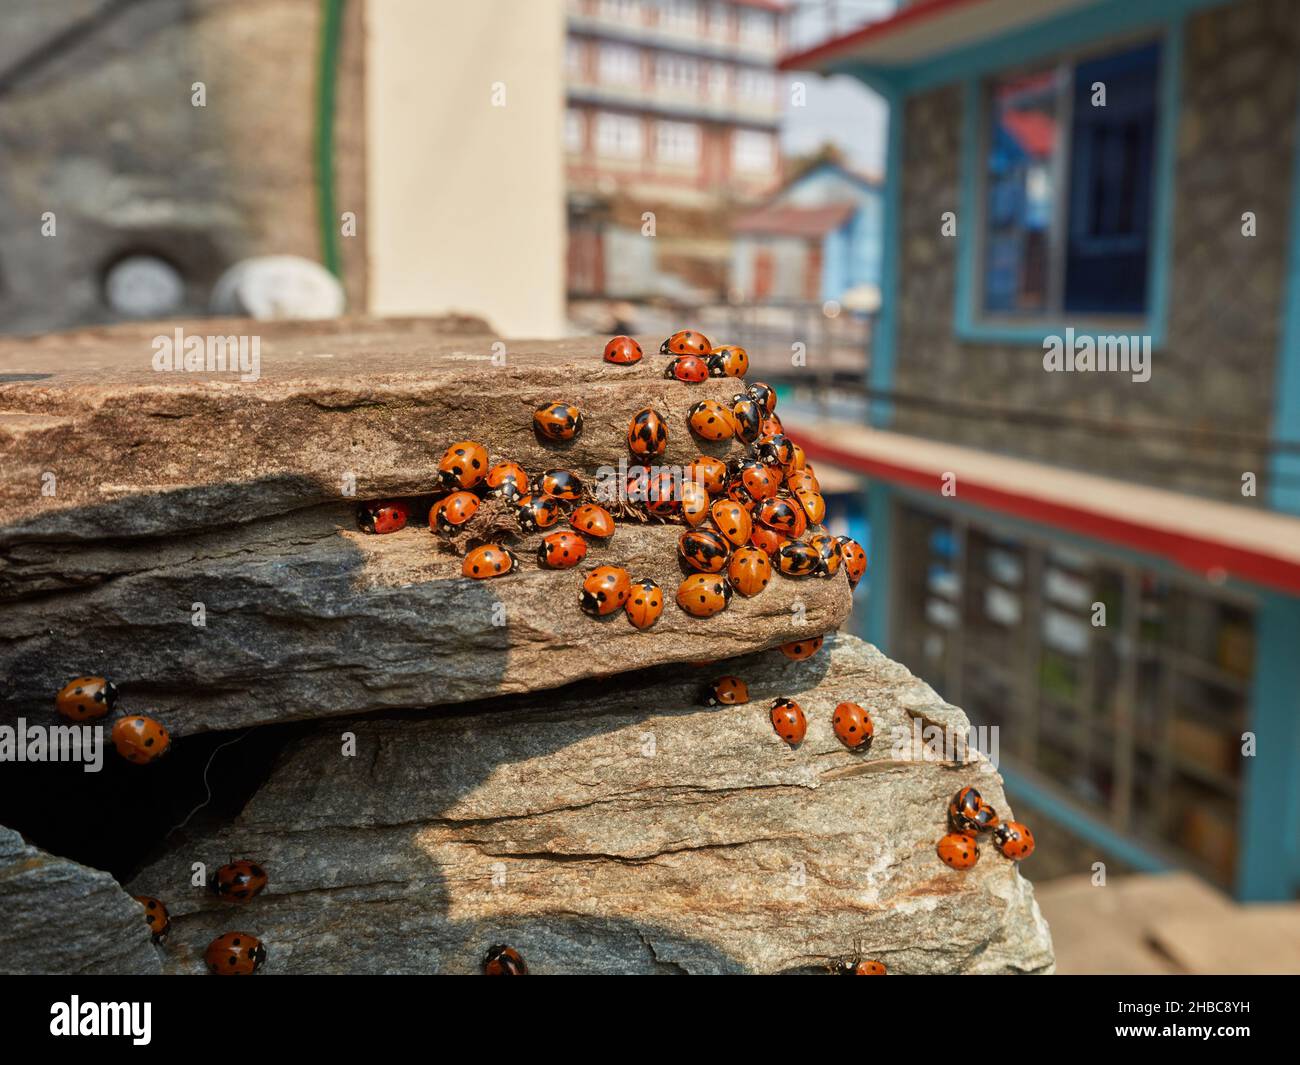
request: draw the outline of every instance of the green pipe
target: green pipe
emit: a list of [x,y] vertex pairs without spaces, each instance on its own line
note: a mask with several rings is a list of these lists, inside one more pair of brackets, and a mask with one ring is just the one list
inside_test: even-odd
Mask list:
[[341,278],[338,220],[336,214],[334,179],[334,120],[338,57],[345,0],[322,0],[322,25],[317,76],[315,145],[315,164],[319,220],[321,235],[323,265],[334,275]]

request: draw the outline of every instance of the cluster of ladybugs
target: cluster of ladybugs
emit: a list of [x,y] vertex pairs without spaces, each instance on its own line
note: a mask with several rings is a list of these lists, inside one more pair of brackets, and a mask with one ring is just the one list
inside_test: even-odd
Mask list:
[[[665,452],[669,436],[665,418],[651,407],[636,412],[629,421],[625,442],[636,464],[629,469],[625,494],[656,518],[681,520],[690,528],[679,537],[678,554],[689,572],[677,589],[676,603],[692,617],[711,617],[726,608],[735,592],[747,597],[759,594],[769,583],[774,569],[786,577],[834,577],[843,567],[853,588],[867,569],[866,553],[854,539],[818,531],[826,511],[817,478],[802,449],[785,435],[776,411],[776,392],[760,381],[737,393],[729,406],[709,400],[693,405],[687,417],[689,429],[699,439],[715,441],[737,438],[748,446],[747,455],[730,463],[703,455],[681,470],[647,465]],[[555,527],[570,505],[569,529],[546,534],[537,549],[538,565],[550,569],[574,568],[586,557],[590,540],[608,540],[616,530],[615,518],[599,503],[583,501],[587,491],[580,477],[570,470],[552,469],[533,479],[515,461],[490,462],[486,447],[476,441],[460,441],[448,448],[437,468],[440,496],[430,508],[429,525],[436,532],[453,535],[476,515],[484,498],[499,498],[510,505],[522,533]],[[602,565],[586,573],[579,592],[580,607],[595,618],[622,610],[639,630],[655,625],[666,599],[656,580],[634,577],[619,566]],[[673,356],[664,375],[691,384],[713,377],[741,377],[749,368],[748,354],[736,345],[714,348],[702,334],[686,329],[665,340],[660,352]],[[572,404],[555,401],[536,410],[532,426],[540,439],[557,443],[575,440],[583,430],[582,412]],[[478,580],[499,577],[516,571],[520,561],[505,545],[494,541],[476,546],[463,557],[462,574]],[[359,527],[373,533],[395,532],[406,525],[411,510],[403,500],[385,500],[362,506]],[[639,362],[644,354],[634,339],[619,335],[605,345],[604,360],[620,366]]]
[[985,832],[991,832],[996,848],[1006,857],[1014,861],[1022,860],[1032,855],[1035,845],[1034,838],[1028,826],[1018,821],[1001,822],[995,809],[985,801],[975,788],[968,786],[959,790],[950,802],[948,808],[948,822],[952,831],[937,842],[936,849],[939,858],[952,868],[963,870],[973,867],[979,859],[978,837]]
[[[846,701],[838,704],[831,717],[835,735],[846,748],[859,753],[868,752],[874,738],[874,725],[869,712],[858,704]],[[769,711],[770,722],[777,735],[792,747],[798,747],[806,737],[807,723],[805,713],[797,701],[781,696],[773,702]],[[740,677],[728,675],[718,678],[705,688],[701,698],[706,705],[743,705],[750,701],[748,686]],[[811,656],[822,646],[823,637],[786,644],[781,649],[787,656],[797,660]]]
[[[110,734],[113,745],[118,754],[133,764],[145,764],[158,760],[170,751],[171,737],[167,729],[155,719],[144,715],[135,714],[120,717],[113,723]],[[55,703],[57,712],[66,719],[80,724],[106,717],[114,711],[119,692],[112,682],[102,676],[80,676],[69,682],[56,694]]]

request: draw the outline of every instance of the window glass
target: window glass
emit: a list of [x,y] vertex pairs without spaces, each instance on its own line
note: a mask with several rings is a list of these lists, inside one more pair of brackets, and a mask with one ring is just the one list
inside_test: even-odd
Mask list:
[[656,154],[659,161],[669,164],[694,166],[697,162],[699,155],[699,127],[692,123],[661,121],[656,124]]
[[597,149],[600,155],[615,158],[635,159],[641,157],[643,150],[641,120],[631,116],[602,112],[597,118],[596,135]]

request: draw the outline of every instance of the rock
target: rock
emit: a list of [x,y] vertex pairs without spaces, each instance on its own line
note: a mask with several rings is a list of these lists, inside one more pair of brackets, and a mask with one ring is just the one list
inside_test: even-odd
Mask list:
[[140,908],[110,875],[49,854],[25,843],[19,834],[0,825],[0,910],[6,917],[0,924],[0,972],[7,974],[158,974],[162,966]]
[[667,593],[664,615],[650,631],[636,631],[621,611],[601,620],[585,616],[577,606],[582,570],[542,571],[535,561],[539,533],[512,543],[522,566],[520,573],[483,582],[461,577],[460,558],[443,548],[423,524],[385,535],[365,535],[355,528],[355,506],[335,503],[207,533],[141,541],[18,545],[9,548],[0,567],[0,598],[11,598],[0,613],[0,721],[52,714],[52,696],[72,675],[105,674],[119,684],[122,708],[157,715],[176,735],[293,719],[460,702],[498,694],[553,688],[583,678],[743,653],[833,629],[845,619],[852,603],[846,578],[793,580],[778,577],[752,600],[736,595],[725,612],[707,620],[688,617],[672,600],[681,575],[675,545],[683,526],[622,523],[609,543],[593,543],[587,564],[623,564],[633,576],[653,576]]
[[242,260],[228,268],[215,283],[210,300],[210,308],[215,315],[245,316],[262,320],[326,319],[342,316],[347,298],[342,283],[321,264],[299,256],[271,255]]
[[[258,934],[269,947],[268,973],[470,973],[493,942],[518,947],[535,973],[685,973],[818,971],[856,943],[896,974],[1051,972],[1052,946],[1028,882],[987,843],[978,865],[964,873],[946,868],[933,853],[951,794],[972,782],[1005,816],[1011,813],[996,773],[972,750],[966,764],[908,758],[913,720],[939,725],[964,738],[966,718],[903,668],[854,638],[842,637],[801,664],[768,652],[704,668],[661,667],[546,694],[474,704],[458,710],[320,723],[296,741],[235,822],[209,836],[186,840],[140,873],[130,890],[163,897],[174,917],[164,968],[173,973],[200,973],[203,947],[217,934],[234,928]],[[189,887],[192,862],[223,863],[233,854],[258,858],[270,872],[268,890],[246,905],[229,905]],[[878,738],[865,757],[843,749],[830,730],[830,710],[845,698],[863,703],[874,715]],[[808,739],[792,751],[773,734],[766,711],[775,696],[794,696],[809,715]],[[754,700],[745,706],[702,709],[694,701],[699,684],[724,671],[747,677]],[[347,733],[355,734],[355,758],[340,754]]]

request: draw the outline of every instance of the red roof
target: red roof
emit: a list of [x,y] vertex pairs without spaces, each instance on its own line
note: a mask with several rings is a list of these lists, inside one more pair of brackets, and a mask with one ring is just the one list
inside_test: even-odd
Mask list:
[[781,204],[776,204],[758,209],[738,218],[733,226],[733,233],[804,238],[820,238],[838,228],[855,213],[858,205],[849,202],[813,207],[800,207]]

